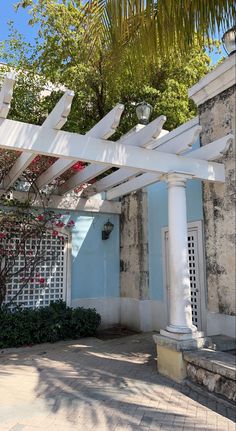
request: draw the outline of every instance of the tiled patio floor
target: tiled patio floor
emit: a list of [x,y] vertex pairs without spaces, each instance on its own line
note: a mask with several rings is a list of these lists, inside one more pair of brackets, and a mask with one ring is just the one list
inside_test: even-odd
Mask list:
[[227,408],[220,402],[218,403],[187,388],[174,383],[158,375],[156,369],[154,346],[151,334],[139,334],[117,339],[102,341],[93,337],[71,342],[62,342],[18,349],[12,349],[0,355],[0,431],[73,431],[116,431],[131,430],[135,431],[162,430],[208,430],[235,431],[234,413],[231,408]]

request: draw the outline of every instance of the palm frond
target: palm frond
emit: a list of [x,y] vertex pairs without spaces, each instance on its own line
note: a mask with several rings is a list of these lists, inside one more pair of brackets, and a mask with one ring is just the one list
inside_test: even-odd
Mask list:
[[121,47],[128,43],[134,43],[137,49],[146,49],[153,54],[155,51],[159,50],[164,53],[174,49],[183,52],[191,48],[194,44],[197,37],[200,44],[207,44],[209,40],[221,32],[233,26],[236,18],[236,5],[235,0],[124,0],[88,0],[84,6],[84,11],[86,15],[89,13],[91,18],[89,28],[90,33],[102,38],[113,45],[114,49]]

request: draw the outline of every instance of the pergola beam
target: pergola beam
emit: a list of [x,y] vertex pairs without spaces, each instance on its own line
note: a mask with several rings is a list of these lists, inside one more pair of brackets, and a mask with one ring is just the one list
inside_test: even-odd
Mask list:
[[[94,126],[91,130],[86,133],[86,136],[91,136],[91,137],[107,139],[113,134],[114,134],[119,124],[122,113],[124,109],[124,105],[118,103],[111,111]],[[51,183],[55,179],[61,175],[67,170],[72,167],[75,161],[61,160],[59,159],[50,167],[42,174],[41,174],[37,180],[37,184],[38,188],[41,188],[47,184]],[[83,178],[83,183],[94,177],[104,172],[105,168],[100,165],[94,165],[92,170],[90,166],[85,168],[84,167]],[[77,174],[78,175],[78,182],[73,188],[80,186],[80,173],[79,173],[74,175],[74,182],[76,183]],[[63,186],[67,191],[71,190],[70,185],[70,181],[67,188],[67,181]],[[88,175],[88,179],[86,179],[86,174]],[[93,170],[94,174],[92,175]]]
[[30,194],[26,192],[12,191],[12,198],[19,200],[23,202],[30,198],[33,206],[39,208],[43,206],[51,209],[55,209],[71,211],[78,211],[113,214],[121,214],[121,202],[113,202],[100,199],[84,199],[77,196],[64,196],[52,195],[48,198],[47,196],[44,202],[37,196]]
[[[197,120],[194,119],[176,129],[172,132],[166,133],[162,137],[161,134],[159,138],[149,142],[148,145],[142,145],[149,149],[154,148],[154,142],[155,144],[155,151],[160,151],[164,153],[177,154],[190,149],[196,140],[202,128],[197,124]],[[132,178],[141,172],[136,170],[130,169],[122,168],[106,177],[107,178],[102,179],[92,186],[88,187],[84,192],[84,196],[92,196],[100,192],[104,191],[117,185],[127,180]]]
[[[131,146],[144,147],[148,148],[148,147],[160,134],[162,130],[163,125],[166,120],[165,116],[160,116],[154,120],[147,126],[136,127],[126,134],[122,136],[118,142],[127,145]],[[99,171],[99,165],[93,164],[95,171],[95,175],[92,176],[90,167],[85,168],[84,172],[79,173],[75,175],[59,188],[59,194],[63,194],[68,192],[72,190],[80,185],[89,181],[93,178],[106,171],[112,168],[112,165],[106,167],[103,171]],[[164,133],[168,133],[167,131]],[[101,170],[101,164],[100,167]]]
[[[158,175],[150,173],[145,173],[124,183],[118,186],[113,188],[106,193],[106,199],[109,200],[114,199],[142,188],[157,182],[162,179],[162,175]],[[229,134],[224,137],[217,140],[207,145],[196,150],[190,152],[183,157],[190,158],[195,157],[202,160],[212,160],[219,159],[228,150],[230,143],[233,138],[233,134]]]
[[74,160],[79,160],[92,163],[98,163],[110,165],[120,168],[121,167],[133,168],[142,171],[157,173],[180,172],[184,172],[197,178],[209,181],[217,181],[224,182],[225,178],[224,169],[223,165],[213,162],[169,154],[136,147],[132,147],[112,141],[107,142],[101,139],[94,138],[84,135],[62,131],[55,131],[55,130],[6,119],[0,121],[0,147],[49,156]]

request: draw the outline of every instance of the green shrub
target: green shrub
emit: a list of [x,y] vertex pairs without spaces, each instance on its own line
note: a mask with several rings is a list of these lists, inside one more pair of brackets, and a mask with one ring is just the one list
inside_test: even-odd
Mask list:
[[97,329],[102,319],[95,309],[85,309],[81,307],[74,309],[68,307],[64,301],[59,301],[50,304],[49,306],[32,310],[33,309],[23,309],[17,308],[12,311],[6,308],[0,309],[0,348],[16,347],[24,345],[30,345],[38,343],[51,342],[67,339],[74,339],[76,338],[95,335]]

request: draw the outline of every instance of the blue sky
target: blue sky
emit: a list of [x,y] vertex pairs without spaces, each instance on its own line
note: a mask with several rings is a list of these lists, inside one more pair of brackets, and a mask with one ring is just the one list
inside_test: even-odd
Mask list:
[[[14,10],[14,6],[17,2],[17,0],[0,0],[0,41],[7,39],[9,34],[8,27],[8,21],[14,21],[14,25],[17,30],[22,33],[26,40],[33,43],[36,33],[36,29],[28,25],[28,21],[29,17],[27,10],[19,9],[17,13]],[[215,53],[211,53],[210,56],[214,65],[222,56]],[[224,56],[224,51],[223,54]]]

